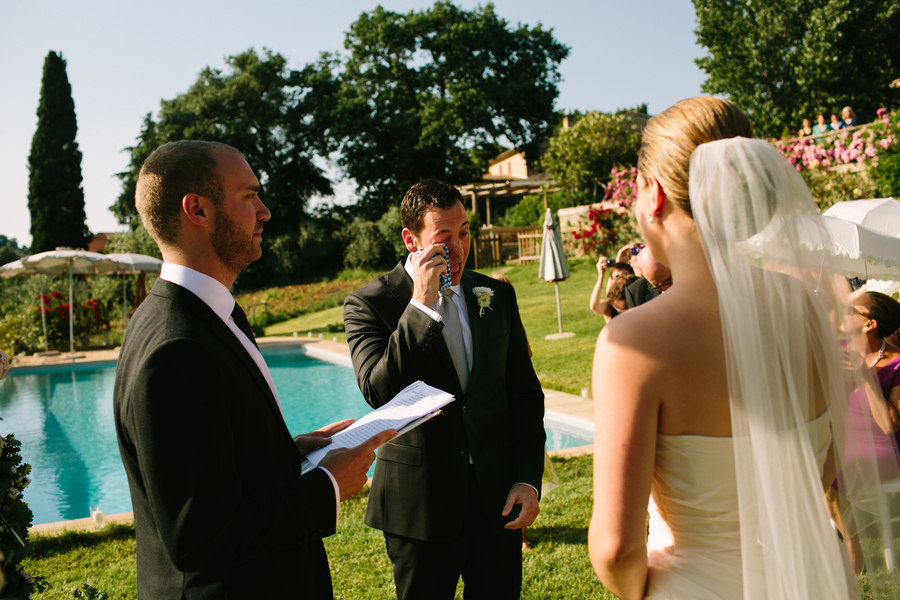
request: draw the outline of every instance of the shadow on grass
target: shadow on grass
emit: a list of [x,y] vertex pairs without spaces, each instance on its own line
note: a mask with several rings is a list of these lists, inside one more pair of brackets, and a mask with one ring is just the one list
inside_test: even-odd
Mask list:
[[98,531],[70,531],[59,534],[42,536],[38,535],[31,538],[31,550],[29,554],[31,558],[49,558],[66,553],[75,549],[81,549],[95,547],[111,541],[120,541],[134,539],[135,533],[133,524],[111,524]]
[[588,531],[587,527],[563,526],[541,526],[528,527],[527,534],[528,543],[534,547],[546,543],[564,544],[585,545],[587,542],[587,537]]

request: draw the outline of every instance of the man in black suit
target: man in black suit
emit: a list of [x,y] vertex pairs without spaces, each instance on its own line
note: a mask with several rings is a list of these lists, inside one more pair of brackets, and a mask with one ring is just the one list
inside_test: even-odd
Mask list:
[[671,272],[668,267],[656,261],[648,245],[641,249],[638,255],[638,261],[642,276],[628,286],[625,291],[626,305],[630,308],[640,305],[656,297],[669,288],[672,284]]
[[[368,403],[377,408],[414,380],[422,380],[456,396],[442,414],[379,449],[366,517],[366,523],[384,532],[399,599],[452,599],[461,574],[465,583],[465,598],[519,598],[521,584],[521,528],[531,524],[539,512],[538,502],[543,465],[543,393],[528,355],[528,347],[512,285],[464,269],[470,246],[469,224],[459,191],[437,180],[425,180],[411,187],[401,203],[402,237],[411,254],[390,272],[349,296],[344,303],[344,321],[358,382]],[[449,266],[453,293],[439,291],[440,276]]]
[[132,497],[136,532],[138,598],[150,600],[250,598],[332,598],[331,578],[322,539],[335,531],[339,501],[360,491],[375,448],[390,432],[351,450],[330,452],[319,468],[301,477],[301,459],[305,452],[328,443],[328,436],[349,424],[347,420],[293,440],[286,427],[271,377],[243,314],[228,290],[241,270],[260,256],[262,225],[271,215],[258,196],[259,182],[241,153],[227,145],[184,140],[159,147],[143,164],[137,183],[136,205],[145,226],[159,246],[165,260],[159,278],[129,324],[118,363],[114,395],[116,431]]

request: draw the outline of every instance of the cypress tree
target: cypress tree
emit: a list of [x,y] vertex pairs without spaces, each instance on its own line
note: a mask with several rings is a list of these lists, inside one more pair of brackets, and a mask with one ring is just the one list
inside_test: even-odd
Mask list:
[[66,71],[66,63],[61,53],[50,51],[44,61],[40,100],[37,112],[38,121],[29,156],[29,191],[28,202],[31,218],[32,254],[62,246],[84,249],[90,238],[90,233],[86,225],[86,220],[81,168],[82,155],[76,141],[77,124],[71,90]]

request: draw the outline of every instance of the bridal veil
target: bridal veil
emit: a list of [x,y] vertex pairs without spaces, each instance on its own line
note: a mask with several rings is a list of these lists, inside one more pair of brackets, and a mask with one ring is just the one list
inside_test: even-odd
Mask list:
[[[847,414],[848,398],[869,374],[845,368],[839,330],[849,286],[844,277],[829,273],[828,234],[803,179],[769,142],[758,139],[733,138],[702,144],[691,155],[688,193],[697,230],[717,287],[725,348],[740,511],[744,598],[858,598],[857,583],[823,501],[823,491],[834,479],[844,501],[844,534],[858,536],[868,553],[867,572],[872,590],[897,584],[885,567],[883,524],[900,515],[883,494],[874,455],[845,449],[871,447],[870,431],[851,422]],[[827,457],[815,455],[823,440],[814,440],[810,423],[819,418],[830,419],[832,439]]]

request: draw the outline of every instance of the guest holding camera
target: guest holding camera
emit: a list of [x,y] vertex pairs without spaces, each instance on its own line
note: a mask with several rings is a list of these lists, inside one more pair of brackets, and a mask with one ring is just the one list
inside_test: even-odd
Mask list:
[[[622,277],[627,276],[631,277],[630,281],[636,280],[632,267],[627,263],[602,257],[597,261],[598,278],[590,297],[589,306],[594,313],[604,317],[607,322],[628,308],[624,296],[624,288],[620,285],[616,286],[621,289],[617,299],[610,298],[611,290]],[[622,255],[621,249],[616,258]],[[627,247],[622,249],[627,250]]]

